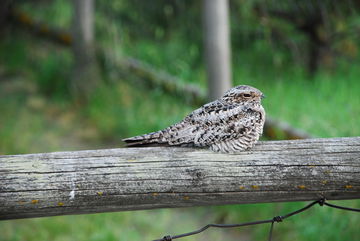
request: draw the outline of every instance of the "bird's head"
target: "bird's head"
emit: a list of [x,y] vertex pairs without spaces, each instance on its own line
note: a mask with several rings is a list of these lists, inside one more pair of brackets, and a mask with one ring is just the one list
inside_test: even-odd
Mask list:
[[248,103],[259,104],[261,103],[261,99],[265,97],[263,93],[259,90],[253,87],[245,85],[239,85],[227,91],[221,98],[224,101],[233,104],[237,103],[240,104],[244,104]]

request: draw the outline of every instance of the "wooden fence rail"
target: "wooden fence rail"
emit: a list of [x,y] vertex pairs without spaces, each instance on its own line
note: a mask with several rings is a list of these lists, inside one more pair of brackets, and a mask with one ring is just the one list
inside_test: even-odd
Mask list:
[[185,207],[207,205],[312,200],[322,197],[329,199],[351,199],[360,198],[360,137],[346,138],[313,139],[284,141],[271,141],[261,142],[251,151],[235,155],[219,154],[207,150],[186,148],[130,148],[18,155],[0,156],[0,220],[59,215],[174,207]]

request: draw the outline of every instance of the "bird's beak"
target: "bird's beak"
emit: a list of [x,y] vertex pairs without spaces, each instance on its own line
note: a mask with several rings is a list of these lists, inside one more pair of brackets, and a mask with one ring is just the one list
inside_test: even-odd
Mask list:
[[264,99],[266,97],[263,93],[261,96],[261,99]]

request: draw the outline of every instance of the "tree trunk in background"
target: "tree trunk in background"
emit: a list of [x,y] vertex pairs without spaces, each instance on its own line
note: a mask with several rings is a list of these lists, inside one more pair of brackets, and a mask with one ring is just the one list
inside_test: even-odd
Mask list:
[[94,38],[94,0],[73,0],[74,15],[73,16],[73,51],[75,63],[74,64],[74,69],[72,85],[73,91],[77,99],[85,102],[100,80],[98,67],[96,61]]
[[4,33],[5,29],[8,19],[10,13],[10,9],[12,4],[12,0],[2,0],[2,4],[0,4],[0,36],[2,37]]
[[209,94],[209,99],[213,100],[223,95],[225,91],[231,88],[231,56],[230,51],[229,28],[228,5],[228,0],[203,0],[203,25],[204,33],[205,55],[206,66],[208,78]]

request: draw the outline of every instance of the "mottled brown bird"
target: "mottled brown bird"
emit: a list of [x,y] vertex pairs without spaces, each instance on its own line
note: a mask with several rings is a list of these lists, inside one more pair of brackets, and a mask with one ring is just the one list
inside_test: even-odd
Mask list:
[[229,90],[219,99],[204,105],[191,113],[181,121],[162,130],[142,135],[124,139],[128,146],[182,146],[209,147],[211,150],[226,153],[234,153],[250,149],[258,140],[262,133],[265,120],[265,111],[261,104],[261,100],[264,96],[261,91],[253,87],[245,85],[240,85]]

